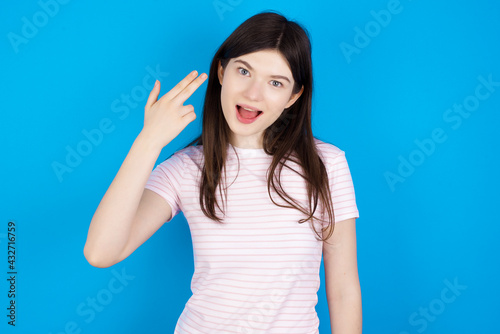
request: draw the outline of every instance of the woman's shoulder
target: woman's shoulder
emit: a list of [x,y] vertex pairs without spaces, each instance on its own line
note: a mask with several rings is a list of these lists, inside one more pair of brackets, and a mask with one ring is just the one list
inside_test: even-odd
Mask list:
[[346,161],[345,152],[337,146],[331,143],[315,138],[316,146],[319,155],[322,161],[325,165],[328,170],[334,170],[343,169],[346,165]]
[[203,146],[201,145],[192,145],[185,147],[174,152],[174,154],[178,154],[190,156],[198,156],[203,154]]
[[203,158],[203,150],[202,146],[197,146],[191,145],[186,147],[179,149],[173,152],[170,156],[166,158],[164,162],[170,161],[170,162],[182,164],[195,164],[199,166]]
[[329,159],[333,159],[338,156],[341,155],[345,154],[345,152],[337,146],[331,143],[319,139],[315,137],[314,138],[314,139],[318,153],[323,157]]

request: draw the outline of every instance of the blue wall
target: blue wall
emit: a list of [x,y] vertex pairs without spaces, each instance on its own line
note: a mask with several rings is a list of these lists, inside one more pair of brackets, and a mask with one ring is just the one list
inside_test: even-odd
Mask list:
[[[190,293],[190,279],[194,269],[189,229],[182,214],[164,226],[127,259],[108,269],[90,267],[82,254],[91,217],[142,127],[144,105],[154,78],[162,80],[162,95],[193,69],[206,73],[215,50],[242,21],[264,9],[274,9],[303,24],[311,32],[315,86],[312,123],[315,135],[345,150],[354,181],[360,217],[357,221],[359,270],[363,299],[363,333],[477,333],[498,331],[498,297],[499,218],[492,209],[499,203],[498,132],[500,125],[500,3],[491,0],[440,2],[419,0],[345,1],[328,2],[243,0],[189,1],[67,1],[44,0],[6,4],[0,12],[0,72],[2,161],[1,166],[0,257],[2,261],[0,332],[5,333],[171,333]],[[16,328],[7,325],[8,305],[7,222],[16,222]],[[201,128],[200,116],[161,152],[158,163],[194,138]],[[322,266],[318,306],[321,334],[330,332]],[[188,100],[200,113],[205,85]],[[97,128],[99,132],[91,143],[86,136]],[[72,151],[82,152],[78,159]]]

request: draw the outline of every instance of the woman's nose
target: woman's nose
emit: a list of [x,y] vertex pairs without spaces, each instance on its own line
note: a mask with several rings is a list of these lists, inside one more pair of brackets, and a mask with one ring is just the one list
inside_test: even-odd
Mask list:
[[254,101],[258,101],[262,99],[262,95],[263,83],[258,80],[252,80],[246,88],[244,93],[245,97],[249,99]]

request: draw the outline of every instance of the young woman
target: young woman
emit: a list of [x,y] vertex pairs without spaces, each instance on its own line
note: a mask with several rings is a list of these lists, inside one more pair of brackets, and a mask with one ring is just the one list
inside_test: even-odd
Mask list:
[[344,152],[335,146],[313,137],[311,126],[312,70],[310,41],[304,28],[274,12],[263,12],[250,18],[239,26],[220,47],[212,60],[204,104],[201,136],[160,164],[151,172],[162,148],[170,143],[196,116],[192,105],[182,105],[207,78],[205,73],[199,76],[195,70],[158,100],[160,85],[156,83],[146,104],[144,126],[96,211],[90,226],[84,253],[90,264],[97,267],[108,267],[126,258],[164,224],[182,211],[188,221],[192,237],[195,269],[191,284],[192,294],[177,322],[174,333],[318,333],[319,321],[315,308],[320,281],[319,272],[322,255],[324,260],[326,290],[333,333],[361,333],[361,294],[357,268],[355,220],[359,216],[351,177]]

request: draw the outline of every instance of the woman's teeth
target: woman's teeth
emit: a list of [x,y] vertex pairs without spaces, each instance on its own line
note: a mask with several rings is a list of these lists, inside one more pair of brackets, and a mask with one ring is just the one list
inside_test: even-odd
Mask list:
[[262,111],[257,111],[243,107],[242,107],[238,105],[238,107],[237,105],[240,115],[244,118],[245,118],[249,119],[257,117],[258,115],[262,113]]

